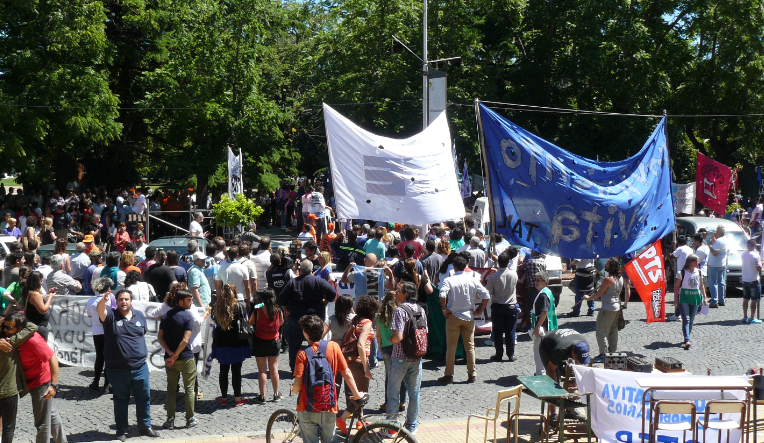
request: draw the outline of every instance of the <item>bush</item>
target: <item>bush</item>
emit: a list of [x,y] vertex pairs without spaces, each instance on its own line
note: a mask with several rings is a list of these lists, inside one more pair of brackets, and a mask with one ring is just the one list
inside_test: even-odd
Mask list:
[[256,205],[254,201],[248,199],[242,194],[238,194],[233,200],[225,193],[219,203],[213,204],[212,211],[212,215],[220,226],[232,227],[240,225],[245,226],[250,222],[255,220],[263,213],[264,209]]

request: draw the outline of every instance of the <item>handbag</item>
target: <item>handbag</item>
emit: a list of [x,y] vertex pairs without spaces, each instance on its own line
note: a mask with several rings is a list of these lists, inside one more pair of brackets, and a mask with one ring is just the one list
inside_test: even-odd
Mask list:
[[242,306],[241,304],[237,304],[237,310],[241,311],[241,315],[238,321],[238,335],[240,339],[248,341],[251,345],[254,334],[254,330],[253,326],[249,324],[246,314],[246,310]]
[[622,307],[619,311],[619,315],[617,321],[617,328],[619,331],[624,329],[626,325],[626,321],[624,317],[623,311]]
[[358,338],[356,324],[351,323],[348,329],[343,337],[341,344],[341,349],[343,354],[346,359],[355,361],[359,357],[358,346]]

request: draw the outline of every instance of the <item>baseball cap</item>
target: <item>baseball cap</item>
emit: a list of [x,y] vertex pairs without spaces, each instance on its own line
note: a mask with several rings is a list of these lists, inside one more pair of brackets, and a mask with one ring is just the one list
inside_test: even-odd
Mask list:
[[591,362],[590,349],[588,343],[584,341],[580,341],[573,345],[573,352],[576,356],[580,364],[587,365]]
[[394,229],[395,227],[395,223],[390,222],[387,224],[387,228],[390,229]]
[[194,261],[197,260],[203,260],[207,258],[207,257],[204,252],[197,250],[197,251],[193,253],[192,257]]
[[85,235],[82,241],[85,243],[90,243],[94,242],[94,238],[93,235]]
[[484,235],[485,235],[485,230],[482,228],[478,228],[477,231]]

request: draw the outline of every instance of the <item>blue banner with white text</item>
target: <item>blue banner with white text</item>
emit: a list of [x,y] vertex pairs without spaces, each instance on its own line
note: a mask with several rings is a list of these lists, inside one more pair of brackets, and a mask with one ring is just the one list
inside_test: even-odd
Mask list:
[[481,103],[479,108],[485,145],[489,182],[497,232],[503,234],[511,243],[569,259],[620,256],[637,250],[672,232],[675,222],[672,200],[668,153],[665,135],[666,118],[662,119],[640,151],[630,158],[615,162],[597,162],[568,152],[517,126]]

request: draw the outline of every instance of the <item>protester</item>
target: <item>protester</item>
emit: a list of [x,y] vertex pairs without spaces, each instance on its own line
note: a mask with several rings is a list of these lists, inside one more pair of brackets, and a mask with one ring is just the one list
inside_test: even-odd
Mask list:
[[286,309],[288,313],[286,324],[286,335],[289,348],[289,354],[290,368],[294,368],[296,356],[302,345],[304,337],[299,326],[299,320],[305,315],[318,315],[321,319],[325,318],[325,304],[334,301],[337,295],[334,287],[324,280],[312,275],[313,269],[313,263],[306,259],[300,263],[300,276],[288,282],[278,297],[278,304]]
[[258,372],[259,394],[254,399],[254,403],[265,404],[266,383],[269,371],[274,394],[272,398],[274,402],[280,401],[283,397],[279,388],[279,374],[278,370],[280,341],[280,335],[279,331],[284,322],[284,318],[280,308],[276,306],[276,294],[273,288],[267,288],[261,295],[261,301],[264,306],[254,310],[249,319],[249,323],[254,326],[254,335],[252,349],[252,355],[256,357]]
[[689,350],[691,346],[690,337],[695,317],[703,304],[708,304],[708,299],[705,292],[705,288],[701,284],[702,279],[698,267],[698,257],[692,253],[686,259],[684,267],[677,276],[676,287],[680,288],[680,292],[678,296],[679,302],[679,309],[682,319],[682,329],[684,341],[684,349]]
[[725,306],[726,284],[727,262],[727,257],[730,251],[729,237],[725,237],[726,231],[723,225],[718,225],[712,236],[712,241],[710,245],[710,256],[708,262],[708,283],[710,291],[710,308],[717,308],[720,306]]
[[486,288],[491,297],[492,337],[495,349],[495,354],[489,358],[494,361],[502,361],[506,344],[506,354],[510,362],[516,361],[515,351],[516,331],[516,325],[518,313],[515,290],[518,278],[516,271],[509,267],[509,262],[517,256],[517,248],[511,247],[504,250],[498,257],[498,270],[487,277]]
[[165,358],[167,377],[167,398],[166,402],[167,420],[164,425],[164,429],[174,429],[178,380],[182,375],[185,395],[185,406],[186,428],[195,427],[198,423],[194,415],[195,397],[195,385],[197,377],[196,361],[190,345],[192,334],[195,328],[194,317],[190,312],[192,305],[192,294],[186,290],[179,290],[171,298],[169,294],[165,299],[170,309],[162,315],[156,339],[165,351]]
[[[0,332],[0,420],[2,424],[2,430],[1,434],[2,442],[13,443],[19,399],[19,393],[27,392],[28,388],[20,366],[18,348],[29,340],[36,332],[37,326],[31,322],[27,322],[26,327],[19,329],[18,324],[14,325],[17,331],[13,334],[3,328]],[[5,323],[5,318],[0,315],[0,324]]]
[[604,278],[596,292],[591,295],[584,296],[582,299],[587,301],[601,298],[602,304],[596,320],[596,336],[600,353],[594,360],[596,362],[604,362],[604,357],[605,353],[613,353],[617,351],[618,339],[618,321],[621,314],[621,309],[626,307],[628,300],[625,300],[622,305],[620,299],[620,294],[624,284],[621,274],[621,270],[620,261],[616,258],[610,258],[605,266],[605,271],[608,273],[608,277]]
[[[464,271],[467,264],[467,259],[458,255],[454,260],[453,265],[455,271],[454,275],[445,279],[440,289],[441,306],[446,319],[446,338],[447,346],[445,375],[437,380],[444,384],[453,384],[453,379],[456,349],[459,335],[463,338],[464,346],[467,359],[467,383],[474,383],[476,379],[474,336],[475,323],[474,318],[482,314],[490,297],[489,293],[473,273]],[[475,309],[477,300],[481,300],[479,308]]]
[[179,261],[177,251],[170,249],[166,252],[167,255],[166,262],[175,275],[175,281],[182,283],[187,283],[187,273],[185,269],[179,265]]
[[93,281],[102,277],[108,277],[115,283],[111,286],[113,291],[117,291],[125,287],[125,283],[126,273],[120,270],[119,266],[121,255],[115,251],[106,253],[104,266],[94,269],[91,279]]
[[26,280],[22,285],[23,289],[21,303],[24,307],[26,316],[30,321],[38,326],[38,332],[43,338],[47,340],[49,331],[48,329],[49,317],[48,312],[52,302],[57,292],[56,288],[50,288],[47,292],[47,296],[43,296],[42,281],[42,274],[38,271],[31,271]]
[[173,282],[177,281],[175,272],[166,264],[166,259],[167,255],[164,250],[160,250],[155,253],[154,258],[155,263],[147,267],[144,273],[144,278],[146,282],[152,286],[160,302],[164,300],[164,298],[171,289]]
[[[758,252],[755,250],[756,246],[756,241],[752,239],[747,241],[747,251],[743,252],[741,256],[742,262],[743,303],[743,324],[760,324],[763,322],[756,318],[755,312],[761,297],[761,288],[759,280],[759,276],[762,269],[761,259]],[[750,302],[750,310],[751,316],[747,317],[749,303]]]
[[[360,400],[364,394],[358,390],[353,376],[338,345],[333,342],[328,342],[321,340],[324,334],[325,323],[318,316],[311,314],[300,318],[299,325],[308,342],[308,346],[304,350],[300,350],[295,359],[294,382],[290,392],[299,394],[297,410],[300,426],[301,437],[304,443],[335,442],[335,419],[338,412],[336,400],[328,411],[316,410],[313,404],[309,401],[308,390],[313,390],[313,386],[309,385],[312,376],[318,379],[319,375],[311,374],[311,361],[323,369],[329,369],[331,376],[330,380],[335,380],[337,373],[341,374],[353,395],[351,400]],[[322,399],[336,398],[336,387],[331,383],[329,388],[322,395]],[[316,402],[315,394],[309,397]]]
[[247,268],[237,261],[239,251],[237,246],[231,246],[227,252],[227,259],[221,262],[219,271],[215,278],[216,293],[220,294],[225,285],[230,284],[238,290],[237,297],[238,301],[245,303],[248,312],[250,309],[250,299],[249,272]]
[[111,301],[108,291],[99,302],[96,309],[100,320],[104,327],[105,342],[104,353],[107,377],[113,388],[114,412],[116,423],[116,438],[121,441],[126,441],[128,424],[128,408],[131,392],[134,397],[140,435],[155,438],[159,436],[151,427],[149,370],[147,362],[148,352],[144,336],[148,331],[146,317],[139,311],[133,310],[130,292],[123,289],[116,293],[117,308],[113,309],[105,305]]
[[211,289],[208,281],[204,274],[204,268],[207,258],[207,257],[203,252],[196,250],[191,257],[193,261],[191,268],[188,271],[188,286],[193,296],[194,302],[197,307],[205,307],[209,305],[211,301]]
[[221,393],[221,397],[218,401],[220,405],[224,406],[228,405],[228,373],[231,372],[232,384],[235,398],[234,405],[238,406],[246,404],[248,400],[243,399],[241,395],[241,370],[243,362],[251,356],[250,343],[239,336],[239,322],[247,320],[246,304],[238,300],[238,289],[232,284],[225,284],[217,296],[217,302],[214,309],[213,320],[217,326],[214,330],[212,347],[215,357],[220,365],[219,381]]
[[540,273],[546,273],[546,263],[544,257],[535,250],[531,252],[530,258],[526,257],[521,268],[524,272],[523,280],[525,283],[526,294],[522,306],[523,319],[521,323],[520,329],[525,330],[528,326],[533,306],[538,294],[535,277]]
[[[564,374],[564,367],[568,359],[572,359],[576,364],[583,365],[588,365],[591,361],[589,344],[582,335],[571,329],[558,329],[545,334],[538,347],[538,355],[546,374],[556,382],[561,382],[561,379]],[[549,411],[551,415],[550,422],[553,423],[557,422],[557,416],[554,405],[549,405]]]
[[[89,388],[94,391],[100,391],[100,378],[104,368],[105,358],[104,350],[105,342],[104,328],[98,315],[97,306],[100,300],[108,294],[109,298],[108,309],[117,309],[116,300],[112,294],[111,288],[113,281],[107,277],[103,277],[94,281],[92,287],[96,295],[88,299],[86,306],[86,315],[91,318],[91,325],[93,340],[96,356],[94,363],[94,378]],[[108,377],[104,373],[104,391],[109,386]]]
[[548,276],[545,270],[535,273],[534,282],[536,293],[535,299],[532,304],[531,315],[531,325],[533,329],[531,335],[533,341],[534,357],[536,368],[535,375],[545,375],[546,365],[541,358],[539,348],[544,337],[549,332],[557,329],[557,320],[554,302],[554,296],[547,286],[548,282]]
[[[575,259],[570,262],[570,266],[575,266],[576,271],[574,278],[574,305],[571,312],[566,316],[571,317],[578,317],[583,303],[584,295],[591,294],[594,290],[597,271],[594,265],[595,259]],[[594,301],[587,301],[587,316],[593,316],[595,311],[595,306]]]
[[390,377],[387,383],[386,395],[387,413],[393,415],[396,411],[396,406],[400,405],[399,410],[404,408],[405,396],[399,394],[405,387],[409,401],[407,409],[405,426],[411,434],[416,434],[418,426],[418,413],[420,401],[420,393],[422,373],[422,367],[421,356],[409,355],[402,345],[404,341],[417,343],[420,337],[416,336],[413,337],[409,334],[416,334],[418,328],[411,328],[407,327],[413,320],[418,327],[420,320],[424,327],[424,335],[427,333],[427,315],[416,302],[417,288],[412,282],[403,282],[396,291],[396,301],[400,304],[395,310],[390,328],[392,332],[390,340],[393,345],[390,367]]
[[330,253],[325,251],[320,251],[318,260],[320,268],[314,271],[313,275],[314,275],[327,281],[328,283],[333,284],[334,282],[334,278],[332,275],[332,258]]
[[[36,443],[49,443],[52,436],[55,443],[64,443],[68,441],[63,421],[56,407],[53,397],[58,393],[59,371],[59,362],[53,351],[48,345],[43,337],[35,333],[24,343],[18,346],[19,359],[31,400],[36,432]],[[22,312],[16,312],[10,316],[4,319],[3,330],[8,335],[15,335],[27,327],[27,319]]]
[[209,235],[209,231],[205,232],[201,224],[203,221],[204,217],[202,212],[195,212],[194,215],[194,220],[190,223],[189,232],[189,236],[202,237],[206,237]]
[[384,258],[386,254],[386,249],[383,243],[382,244],[383,233],[384,232],[372,229],[368,232],[369,238],[364,244],[363,248],[366,255],[373,254],[378,258]]

